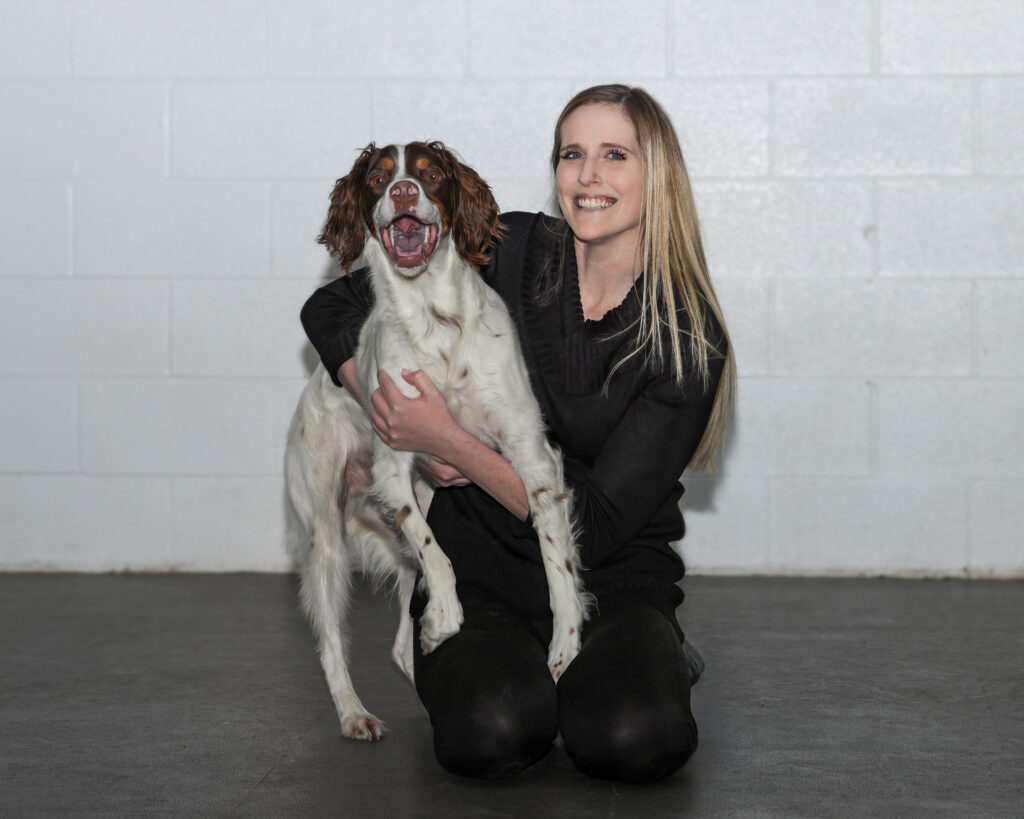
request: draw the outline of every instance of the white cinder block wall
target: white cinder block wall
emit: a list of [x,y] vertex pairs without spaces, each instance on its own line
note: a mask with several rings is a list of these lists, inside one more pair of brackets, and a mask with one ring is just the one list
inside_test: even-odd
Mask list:
[[673,115],[695,181],[711,261],[738,350],[742,392],[735,429],[717,476],[688,479],[686,556],[693,572],[1006,575],[1024,574],[1024,107],[1024,5],[1018,0],[598,0],[521,2],[293,0],[1,0],[0,20],[0,569],[279,570],[289,567],[280,547],[283,441],[289,415],[312,360],[296,316],[305,296],[334,271],[315,242],[332,184],[368,141],[443,138],[489,179],[505,209],[540,209],[547,203],[549,132],[563,102],[587,84],[617,80],[647,86]]

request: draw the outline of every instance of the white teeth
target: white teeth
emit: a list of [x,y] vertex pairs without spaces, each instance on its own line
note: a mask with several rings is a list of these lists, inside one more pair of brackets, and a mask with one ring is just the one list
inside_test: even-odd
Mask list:
[[603,209],[609,207],[614,204],[614,200],[602,198],[578,197],[576,201],[577,206],[584,209]]

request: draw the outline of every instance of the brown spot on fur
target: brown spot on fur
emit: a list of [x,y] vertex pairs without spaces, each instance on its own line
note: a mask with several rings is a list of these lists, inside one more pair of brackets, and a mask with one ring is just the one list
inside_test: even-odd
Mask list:
[[305,433],[305,427],[304,425],[300,427],[300,437],[304,437]]
[[390,169],[393,168],[395,164],[393,158],[385,156],[380,161],[380,166],[386,169]]
[[469,373],[468,368],[463,368],[459,376],[460,379],[464,379],[467,378]]
[[569,572],[571,575],[573,572],[573,568],[572,564],[570,560],[566,560],[565,565],[566,568]]
[[395,516],[395,526],[401,526],[409,516],[412,510],[408,505],[402,507],[402,509],[397,512]]
[[429,160],[425,157],[421,157],[416,160],[415,164],[418,169],[422,170],[426,168],[429,164]]
[[568,501],[569,497],[568,493],[560,493],[554,497],[557,502],[563,502]]
[[428,546],[432,544],[432,538],[429,536],[427,536],[424,543],[424,546]]
[[535,501],[539,501],[542,494],[550,491],[549,487],[542,487],[533,492],[533,497]]
[[455,317],[446,314],[437,309],[436,305],[430,305],[430,313],[437,322],[442,325],[455,328],[461,335],[462,331],[461,322]]
[[575,628],[570,628],[569,630],[569,634],[573,636],[576,632]]

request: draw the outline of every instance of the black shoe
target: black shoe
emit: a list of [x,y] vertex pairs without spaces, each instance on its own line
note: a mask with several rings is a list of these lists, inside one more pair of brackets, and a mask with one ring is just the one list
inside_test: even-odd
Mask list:
[[698,682],[705,668],[705,661],[699,652],[688,640],[684,640],[683,646],[684,654],[691,676],[691,687]]

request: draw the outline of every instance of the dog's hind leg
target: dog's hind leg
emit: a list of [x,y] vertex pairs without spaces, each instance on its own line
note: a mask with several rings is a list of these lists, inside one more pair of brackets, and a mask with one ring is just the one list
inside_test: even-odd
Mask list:
[[381,738],[384,726],[378,719],[368,712],[355,692],[348,669],[347,652],[344,635],[348,612],[351,579],[347,556],[329,540],[339,536],[330,531],[321,535],[318,527],[314,527],[307,557],[302,573],[302,598],[317,637],[320,656],[327,683],[339,717],[343,736],[363,740],[376,740]]

